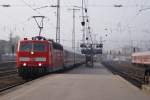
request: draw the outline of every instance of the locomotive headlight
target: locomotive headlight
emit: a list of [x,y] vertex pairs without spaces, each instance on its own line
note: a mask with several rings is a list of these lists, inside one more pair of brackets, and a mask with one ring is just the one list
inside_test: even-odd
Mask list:
[[35,54],[33,53],[35,52],[31,51],[31,55]]
[[46,58],[44,57],[39,57],[35,58],[35,61],[39,61],[42,62],[46,61]]
[[20,56],[19,61],[29,61],[29,57],[21,57]]
[[42,66],[42,64],[40,63],[37,65]]
[[23,62],[23,66],[26,66],[28,64],[24,63]]

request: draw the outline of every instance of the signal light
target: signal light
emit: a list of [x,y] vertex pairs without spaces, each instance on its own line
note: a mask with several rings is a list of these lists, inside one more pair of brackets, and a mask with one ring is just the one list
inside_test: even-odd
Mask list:
[[99,44],[95,47],[99,48],[103,48],[103,44],[101,44],[103,43]]
[[84,21],[80,23],[82,24],[80,25],[85,26],[85,22]]
[[86,40],[88,40],[88,37],[86,37]]
[[85,12],[87,13],[87,8],[85,8]]

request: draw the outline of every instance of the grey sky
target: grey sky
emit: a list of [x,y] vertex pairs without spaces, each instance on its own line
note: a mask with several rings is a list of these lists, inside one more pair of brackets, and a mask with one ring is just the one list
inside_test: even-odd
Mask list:
[[[141,9],[150,7],[150,1],[148,0],[86,0],[84,1],[88,2],[90,22],[91,24],[93,34],[96,34],[96,39],[98,40],[100,36],[104,36],[103,37],[106,41],[105,43],[107,48],[111,47],[122,46],[122,42],[124,44],[129,44],[130,39],[131,40],[149,40],[150,28],[150,23],[149,25],[150,19],[150,10],[146,10],[139,13],[140,8]],[[36,25],[33,19],[29,19],[34,15],[38,15],[38,13],[34,11],[24,3],[24,1],[26,2],[34,8],[37,8],[41,6],[50,5],[54,5],[56,4],[56,0],[0,0],[0,5],[5,4],[9,4],[13,6],[9,8],[6,8],[0,7],[0,31],[1,36],[0,39],[4,39],[8,40],[8,38],[10,31],[12,31],[14,35],[18,35],[22,38],[25,37],[29,37],[33,36],[38,35],[38,30]],[[61,14],[61,42],[67,45],[71,46],[72,21],[72,12],[68,10],[68,8],[72,8],[73,5],[81,6],[81,0],[61,0],[61,7],[62,5]],[[56,8],[43,8],[45,9],[38,10],[41,14],[46,16],[45,23],[44,22],[45,27],[43,31],[43,35],[51,38],[55,39],[55,35],[56,15]],[[76,13],[76,38],[77,40],[81,40],[82,34],[81,30],[82,28],[80,24],[81,18],[80,19],[81,13],[81,11],[80,11]],[[121,8],[116,8],[112,6],[115,4],[121,4],[124,6]],[[110,33],[107,38],[105,34]],[[106,27],[109,30],[105,30]]]

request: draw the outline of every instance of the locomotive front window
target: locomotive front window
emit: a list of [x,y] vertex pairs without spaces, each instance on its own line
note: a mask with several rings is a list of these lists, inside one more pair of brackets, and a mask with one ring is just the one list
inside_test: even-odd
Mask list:
[[41,43],[34,43],[33,46],[33,50],[38,52],[42,52],[45,51],[45,44]]
[[20,51],[31,51],[32,49],[32,43],[20,43]]

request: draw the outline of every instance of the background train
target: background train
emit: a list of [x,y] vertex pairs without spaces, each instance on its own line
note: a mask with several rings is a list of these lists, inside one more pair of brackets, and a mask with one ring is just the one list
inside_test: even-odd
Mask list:
[[150,76],[150,51],[145,51],[147,52],[141,52],[133,53],[131,57],[131,60],[132,64],[141,66],[142,67],[145,69],[145,76]]
[[133,53],[132,56],[132,62],[133,64],[137,64],[141,65],[150,66],[150,51],[146,51],[148,52],[141,52]]
[[40,36],[36,36],[29,40],[26,38],[18,43],[16,57],[17,69],[20,76],[24,78],[28,77],[37,76],[39,75],[48,73],[60,70],[67,68],[73,67],[75,65],[79,64],[83,64],[85,61],[85,57],[84,55],[80,53],[76,53],[70,50],[64,49],[63,46],[51,40],[47,40],[46,38]]

